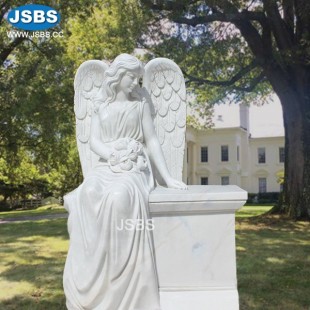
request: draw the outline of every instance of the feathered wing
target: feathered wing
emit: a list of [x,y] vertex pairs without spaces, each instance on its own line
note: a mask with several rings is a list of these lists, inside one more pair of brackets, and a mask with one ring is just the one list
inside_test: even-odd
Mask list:
[[89,142],[92,114],[95,108],[95,101],[103,97],[104,92],[103,85],[104,73],[108,66],[107,64],[102,61],[96,60],[90,60],[85,62],[79,67],[75,76],[74,85],[75,92],[74,103],[74,108],[76,119],[76,133],[78,149],[84,178],[93,166],[95,162],[98,162],[99,156],[91,151]]
[[150,61],[145,67],[145,74],[143,78],[143,85],[148,91],[151,97],[155,112],[154,123],[156,130],[166,161],[170,174],[176,179],[182,181],[182,176],[185,142],[186,120],[186,91],[184,78],[181,70],[173,61],[165,58],[157,58]]

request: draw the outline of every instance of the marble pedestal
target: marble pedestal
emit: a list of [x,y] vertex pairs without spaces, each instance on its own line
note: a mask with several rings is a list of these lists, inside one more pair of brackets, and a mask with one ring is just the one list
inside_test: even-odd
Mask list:
[[243,206],[247,198],[247,192],[236,186],[189,186],[188,191],[177,190],[158,187],[150,195],[150,210],[155,226],[153,233],[154,237],[156,261],[158,272],[162,310],[232,310],[239,309],[236,270],[235,239],[235,212]]

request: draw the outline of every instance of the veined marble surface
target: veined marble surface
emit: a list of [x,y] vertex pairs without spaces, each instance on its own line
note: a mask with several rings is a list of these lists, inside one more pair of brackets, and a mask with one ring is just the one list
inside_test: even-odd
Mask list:
[[247,192],[235,185],[219,186],[221,185],[210,185],[206,186],[196,185],[190,185],[186,191],[185,190],[173,189],[159,186],[155,188],[155,190],[150,193],[149,200],[150,203],[161,202],[182,202],[215,201],[235,200],[242,201],[247,199]]
[[[68,309],[128,310],[224,310],[238,309],[238,298],[236,270],[234,214],[245,202],[247,193],[236,186],[191,186],[187,187],[181,180],[185,144],[186,110],[186,95],[185,82],[180,68],[171,60],[162,58],[153,59],[145,66],[136,58],[127,54],[121,54],[109,65],[105,62],[94,60],[86,61],[79,67],[75,79],[75,107],[77,142],[84,178],[82,185],[64,197],[65,206],[69,213],[68,226],[70,245],[65,267],[63,280]],[[131,227],[117,225],[124,220],[139,222]],[[170,189],[159,187],[153,191],[154,177],[158,183],[165,184]],[[140,229],[140,223],[150,223],[151,229]],[[143,88],[138,82],[143,75]]]
[[234,310],[239,308],[237,285],[235,243],[235,211],[241,208],[247,198],[247,193],[236,186],[189,186],[188,191],[173,190],[164,188],[158,188],[150,194],[150,209],[154,222],[155,230],[153,231],[156,261],[158,273],[161,298],[161,304],[162,310]]
[[[159,290],[152,234],[152,221],[149,217],[148,195],[154,188],[154,174],[157,181],[171,188],[184,189],[188,187],[181,181],[185,141],[186,119],[186,95],[185,82],[180,68],[171,60],[163,58],[152,59],[145,67],[134,55],[121,54],[110,64],[97,60],[90,60],[83,63],[77,71],[74,82],[75,94],[74,106],[77,142],[84,179],[82,184],[64,197],[64,204],[69,213],[68,224],[70,243],[64,271],[63,282],[67,308],[71,310],[82,309],[105,310],[160,310]],[[145,86],[141,87],[139,82],[141,77]]]

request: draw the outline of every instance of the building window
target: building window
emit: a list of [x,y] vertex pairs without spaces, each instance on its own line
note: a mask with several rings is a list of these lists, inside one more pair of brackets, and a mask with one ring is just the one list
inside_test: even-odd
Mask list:
[[201,185],[208,185],[208,177],[201,177]]
[[240,149],[238,145],[237,147],[237,162],[239,162],[240,158]]
[[259,178],[259,193],[263,193],[267,192],[267,179],[265,178]]
[[221,148],[221,160],[222,162],[226,162],[229,161],[229,156],[228,145],[222,145]]
[[229,176],[222,176],[221,179],[221,185],[229,185]]
[[279,161],[280,163],[284,163],[285,161],[285,149],[284,147],[280,147],[279,150]]
[[258,162],[259,164],[266,163],[266,153],[265,148],[261,147],[262,148],[258,148]]
[[208,147],[201,147],[201,162],[208,162]]

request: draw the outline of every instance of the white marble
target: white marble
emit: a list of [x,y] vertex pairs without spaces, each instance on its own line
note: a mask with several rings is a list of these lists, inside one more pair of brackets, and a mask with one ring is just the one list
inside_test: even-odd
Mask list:
[[[186,115],[186,95],[184,78],[178,66],[170,60],[162,58],[152,60],[144,67],[138,59],[127,54],[121,54],[110,64],[96,60],[85,61],[78,70],[74,82],[77,143],[84,177],[83,183],[76,189],[64,197],[65,207],[69,211],[68,226],[70,244],[63,277],[67,309],[72,310],[82,309],[103,310],[230,310],[238,309],[238,295],[236,283],[236,270],[234,220],[234,213],[246,201],[246,193],[235,186],[187,186],[181,181],[184,150]],[[143,76],[143,87],[139,87],[139,80]],[[154,190],[155,183],[169,188],[158,187]]]
[[[186,117],[186,91],[184,77],[179,67],[171,60],[164,58],[156,58],[147,63],[145,67],[141,64],[141,68],[134,74],[143,79],[143,87],[139,87],[137,78],[132,80],[129,91],[126,98],[111,97],[111,88],[106,86],[106,81],[105,72],[111,68],[107,62],[96,60],[90,60],[83,63],[77,71],[74,83],[75,93],[75,99],[74,108],[76,119],[76,126],[77,142],[84,178],[88,173],[102,158],[108,157],[106,151],[102,151],[96,144],[101,143],[97,141],[92,145],[92,132],[91,128],[94,123],[94,117],[96,112],[114,101],[118,103],[133,100],[147,101],[153,119],[149,120],[150,126],[155,127],[156,135],[160,145],[160,151],[164,156],[160,164],[166,166],[171,176],[177,180],[182,181],[183,162],[185,145]],[[156,181],[163,185],[166,185],[166,181],[162,174],[163,168],[158,169],[158,164],[154,164],[154,170]],[[130,55],[122,54],[123,59],[120,67],[127,62],[131,63]],[[124,82],[117,90],[118,94],[123,94],[127,86]],[[106,141],[113,141],[113,137],[105,137]],[[159,151],[156,150],[154,156],[158,155]],[[116,119],[117,115],[113,114],[112,118]],[[127,137],[129,133],[123,135]],[[116,133],[119,130],[115,128]]]
[[221,289],[215,290],[210,289],[201,291],[173,291],[169,292],[163,291],[160,293],[161,303],[161,309],[164,310],[239,310],[238,297],[238,293],[236,289]]
[[190,185],[187,191],[181,191],[177,189],[168,189],[164,187],[157,187],[151,194],[149,198],[149,203],[168,202],[183,202],[187,201],[191,202],[206,201],[230,201],[235,200],[239,201],[242,200],[247,199],[247,192],[234,185],[225,186],[215,185],[202,186],[200,185]]
[[[153,171],[158,182],[170,188],[183,189],[188,188],[181,180],[184,149],[186,109],[185,104],[185,85],[182,73],[176,64],[167,59],[154,59],[145,68],[137,58],[127,54],[121,54],[110,64],[96,60],[87,61],[80,66],[75,77],[75,107],[77,142],[84,178],[83,183],[76,189],[64,197],[65,207],[69,211],[68,226],[70,244],[64,272],[63,280],[67,309],[72,310],[81,309],[104,310],[160,310],[159,288],[155,261],[151,227],[148,205],[149,194],[154,187]],[[140,87],[139,80],[142,76],[146,86]]]
[[189,190],[185,192],[164,188],[158,188],[150,194],[150,209],[154,222],[155,230],[153,231],[156,261],[159,281],[162,310],[203,310],[207,309],[216,310],[221,309],[225,310],[238,309],[238,300],[235,247],[235,211],[241,208],[247,198],[247,193],[236,186],[189,186]]

